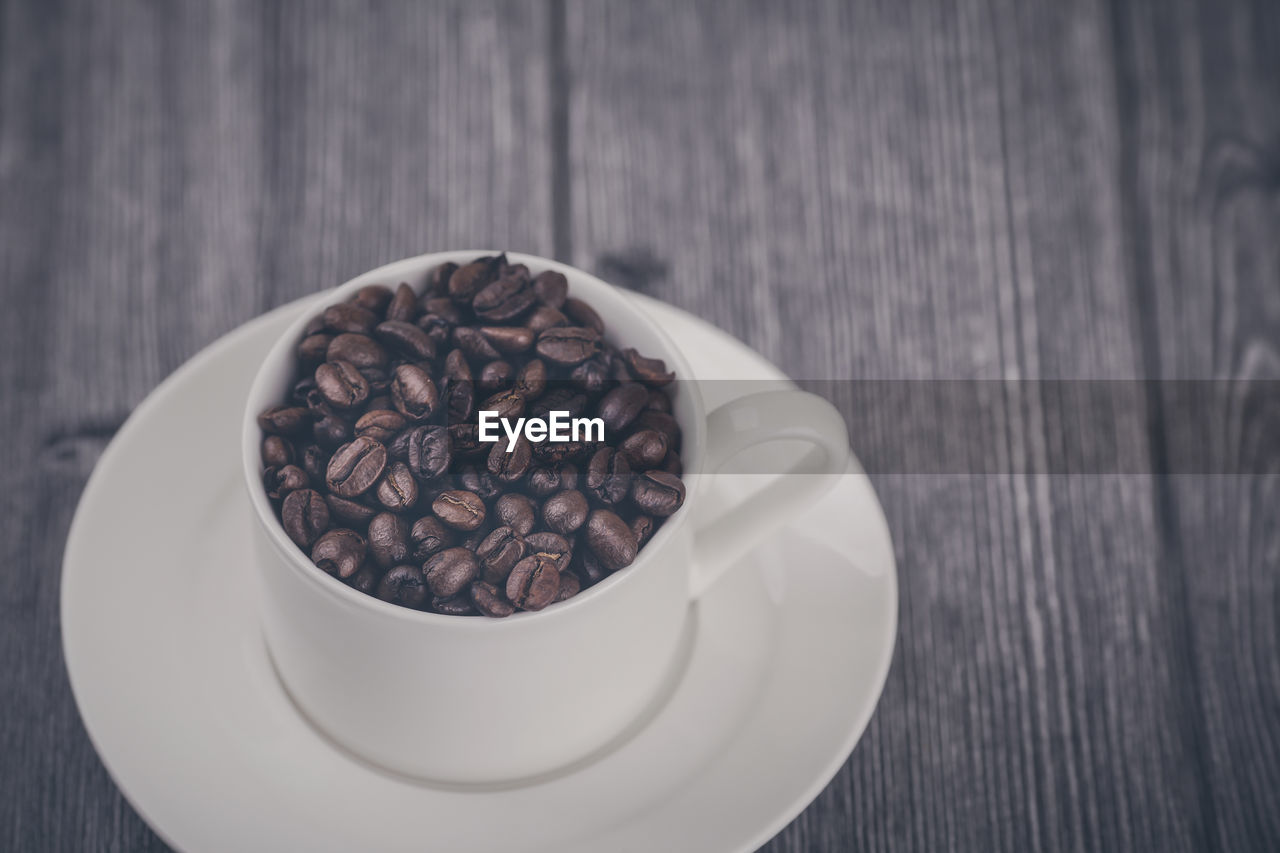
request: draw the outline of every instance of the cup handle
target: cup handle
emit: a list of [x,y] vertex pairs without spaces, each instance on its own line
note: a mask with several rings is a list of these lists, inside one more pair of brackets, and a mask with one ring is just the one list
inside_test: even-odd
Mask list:
[[708,414],[704,475],[714,475],[731,457],[760,444],[777,440],[809,441],[814,446],[767,491],[759,492],[737,504],[722,509],[717,517],[699,525],[695,534],[691,597],[698,598],[756,543],[831,490],[848,468],[850,455],[846,424],[836,408],[819,396],[799,390],[759,392],[727,403]]

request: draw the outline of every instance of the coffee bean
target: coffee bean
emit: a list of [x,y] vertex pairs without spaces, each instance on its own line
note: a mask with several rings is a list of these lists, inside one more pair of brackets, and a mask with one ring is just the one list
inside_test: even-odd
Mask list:
[[453,273],[457,270],[458,264],[451,262],[447,262],[432,269],[427,275],[423,296],[423,303],[429,298],[447,296],[448,290],[448,282]]
[[391,300],[393,295],[391,289],[384,285],[367,285],[359,290],[352,301],[361,307],[375,314],[382,314]]
[[505,585],[506,596],[516,608],[531,611],[540,610],[554,601],[559,587],[559,573],[553,561],[538,555],[532,555],[522,559],[512,570]]
[[610,573],[589,548],[581,548],[576,551],[573,563],[573,573],[577,575],[585,586],[591,586],[604,579]]
[[626,383],[618,386],[607,392],[598,405],[599,416],[604,420],[606,430],[615,433],[620,432],[630,425],[645,408],[648,398],[648,390],[640,383]]
[[633,348],[628,348],[622,351],[622,356],[632,375],[639,381],[653,387],[665,386],[674,380],[674,374],[667,371],[663,360],[643,357]]
[[560,311],[554,308],[544,306],[536,309],[524,320],[525,326],[536,334],[540,333],[546,329],[558,326],[569,326],[571,321]]
[[538,335],[536,347],[537,353],[546,360],[563,365],[576,365],[596,355],[600,350],[600,334],[594,330],[582,327],[553,327],[545,330]]
[[574,385],[590,395],[596,395],[602,392],[609,385],[610,379],[609,367],[606,359],[598,356],[582,363],[573,368],[570,374],[570,378]]
[[335,408],[344,410],[359,406],[368,400],[370,392],[370,384],[354,365],[345,361],[333,361],[320,365],[315,372],[316,386],[327,403]]
[[285,497],[281,511],[282,524],[286,533],[292,541],[304,550],[309,551],[324,532],[330,527],[330,516],[328,507],[320,493],[314,490],[305,488],[291,492]]
[[479,496],[472,492],[464,490],[449,490],[437,497],[432,505],[433,512],[443,523],[455,529],[469,531],[477,529],[483,522],[486,514],[484,502]]
[[566,490],[557,493],[548,498],[542,508],[542,517],[547,526],[557,533],[565,535],[571,534],[585,523],[589,510],[588,502],[581,492],[574,490]]
[[447,427],[441,426],[419,426],[407,432],[407,460],[409,468],[414,476],[424,481],[440,476],[448,469],[451,459],[451,443]]
[[313,437],[317,443],[326,448],[335,448],[346,443],[353,438],[352,424],[334,412],[330,411],[321,416],[315,423],[312,430]]
[[374,334],[379,341],[394,352],[412,361],[427,361],[434,358],[436,353],[436,342],[425,330],[414,324],[404,321],[388,320],[375,327]]
[[532,330],[522,327],[501,326],[499,327],[484,326],[477,328],[480,335],[498,352],[506,354],[517,354],[525,351],[534,345],[535,334]]
[[392,512],[380,512],[369,520],[367,542],[368,554],[379,567],[386,569],[397,563],[405,562],[409,557],[409,533],[406,523],[402,517]]
[[390,389],[394,407],[411,420],[427,420],[438,406],[438,391],[428,372],[416,364],[402,364],[395,369]]
[[618,504],[625,499],[631,488],[633,477],[630,467],[624,454],[609,447],[601,447],[592,457],[588,465],[585,481],[587,489],[598,501],[610,505]]
[[452,337],[456,346],[472,359],[479,362],[485,362],[498,359],[502,356],[497,349],[475,328],[467,326],[459,326],[453,329]]
[[539,301],[544,305],[554,309],[559,309],[564,305],[568,292],[568,283],[566,277],[561,273],[549,270],[541,273],[533,279],[533,288]]
[[669,449],[660,469],[677,477],[683,476],[683,465],[679,455]]
[[650,429],[661,433],[667,441],[668,449],[679,453],[681,434],[681,430],[677,421],[671,415],[650,409],[646,409],[637,416],[631,425],[633,432]]
[[326,503],[333,518],[353,528],[364,529],[378,511],[361,503],[330,494],[325,496]]
[[487,363],[482,369],[477,384],[481,392],[488,394],[492,394],[497,391],[504,390],[511,384],[514,373],[514,369],[510,363],[504,360],[499,360]]
[[547,370],[544,362],[539,359],[532,359],[521,368],[515,379],[514,390],[520,394],[526,400],[532,400],[538,398],[545,392],[547,385]]
[[619,450],[624,454],[633,470],[641,471],[658,467],[667,455],[667,445],[665,437],[655,430],[641,430],[628,436],[619,446]]
[[269,498],[273,500],[281,500],[291,492],[301,489],[306,489],[310,484],[307,474],[300,468],[294,465],[288,465],[278,468],[274,467],[268,468],[264,474],[264,484]]
[[329,456],[319,445],[312,443],[304,446],[299,454],[298,464],[307,474],[310,482],[319,486],[324,483]]
[[375,595],[382,573],[367,563],[346,581],[349,586],[368,595]]
[[647,472],[636,478],[632,487],[632,502],[644,512],[655,516],[666,517],[678,510],[683,503],[686,492],[683,482],[677,476],[661,471],[655,470]]
[[504,491],[505,485],[486,470],[482,470],[473,465],[465,465],[461,470],[458,479],[465,490],[475,494],[485,501],[492,500]]
[[410,529],[408,542],[411,556],[418,562],[424,562],[434,554],[453,546],[454,536],[435,516],[426,516],[417,520]]
[[412,324],[417,318],[420,312],[420,308],[417,296],[407,283],[401,283],[396,290],[385,311],[385,317],[387,321],[396,322],[402,322]]
[[489,533],[476,548],[476,553],[484,580],[494,584],[503,584],[514,566],[525,555],[526,545],[522,537],[509,526],[501,526]]
[[430,603],[430,610],[441,615],[460,616],[471,616],[476,615],[477,611],[471,599],[469,589],[449,598],[433,598]]
[[405,429],[408,422],[404,416],[395,410],[387,409],[371,409],[358,418],[354,426],[356,436],[365,436],[384,444],[388,444],[400,433]]
[[415,324],[419,328],[423,330],[431,341],[437,352],[450,341],[455,323],[440,314],[425,314],[419,318]]
[[561,570],[567,569],[572,558],[574,548],[571,540],[558,534],[546,531],[532,533],[525,537],[526,554],[540,556],[550,560]]
[[455,547],[439,552],[427,560],[423,568],[427,583],[435,596],[443,598],[453,596],[469,585],[477,576],[479,567],[476,556],[472,551],[462,547]]
[[356,303],[343,303],[327,307],[323,314],[325,327],[337,333],[350,333],[369,334],[377,322],[377,317],[373,311]]
[[531,532],[535,521],[535,508],[533,502],[526,496],[512,492],[508,492],[497,499],[494,509],[495,516],[500,523],[509,527],[522,536]]
[[388,509],[394,511],[403,511],[413,506],[418,500],[418,485],[408,466],[402,462],[397,461],[388,465],[386,470],[376,487],[376,496],[380,503]]
[[481,290],[496,278],[505,261],[504,256],[492,256],[478,259],[460,267],[450,276],[447,287],[448,294],[453,301],[460,304],[470,304]]
[[581,583],[578,577],[571,572],[560,572],[558,590],[554,600],[557,603],[568,599],[578,594],[581,589]]
[[484,581],[479,581],[472,584],[470,589],[471,597],[477,611],[486,616],[497,618],[509,616],[514,612],[515,608],[506,599],[496,586]]
[[597,509],[590,514],[586,527],[586,537],[588,545],[604,567],[610,571],[616,571],[629,565],[634,561],[638,548],[636,536],[627,524],[614,512],[604,509]]
[[295,453],[294,446],[286,439],[277,435],[268,435],[263,439],[260,450],[260,457],[265,467],[281,467],[291,464],[295,461]]
[[349,578],[358,571],[364,561],[366,547],[364,538],[352,530],[340,528],[331,530],[319,537],[311,551],[311,561],[324,571],[343,579]]
[[470,420],[475,411],[475,393],[473,384],[469,381],[452,381],[446,380],[445,392],[447,415],[449,423],[458,423]]
[[490,322],[506,323],[516,319],[534,306],[537,297],[529,281],[518,276],[504,275],[496,280],[486,285],[475,295],[472,306],[477,317]]
[[296,350],[296,355],[300,368],[305,372],[310,372],[326,359],[328,349],[334,336],[329,333],[322,332],[306,336],[300,341]]
[[301,433],[312,424],[312,415],[308,409],[294,406],[273,406],[260,414],[257,419],[259,427],[264,433],[283,436],[295,436]]
[[529,469],[532,457],[531,443],[523,436],[516,439],[514,447],[508,452],[505,441],[500,441],[494,444],[487,461],[487,471],[503,483],[513,483],[521,479]]
[[353,498],[372,488],[382,475],[387,463],[387,452],[385,446],[363,435],[340,447],[330,460],[326,474],[326,482],[331,492],[341,497]]
[[670,414],[672,410],[671,398],[665,392],[658,388],[650,388],[648,400],[646,404],[647,409],[664,413]]
[[587,302],[571,297],[566,299],[564,303],[560,308],[568,317],[578,325],[593,330],[599,335],[604,335],[605,325],[599,314]]
[[376,589],[376,596],[382,600],[412,608],[420,607],[427,599],[427,585],[422,572],[418,567],[407,564],[401,564],[393,567],[383,576]]
[[329,345],[325,354],[325,361],[345,361],[351,363],[358,369],[386,369],[390,362],[389,353],[380,343],[367,335],[354,333],[342,333],[333,338]]
[[653,517],[641,514],[631,519],[629,526],[636,537],[638,548],[643,548],[657,528],[658,524]]
[[489,443],[480,442],[478,425],[474,422],[451,424],[448,429],[451,451],[455,459],[459,458],[466,459],[473,458],[487,454],[490,449]]

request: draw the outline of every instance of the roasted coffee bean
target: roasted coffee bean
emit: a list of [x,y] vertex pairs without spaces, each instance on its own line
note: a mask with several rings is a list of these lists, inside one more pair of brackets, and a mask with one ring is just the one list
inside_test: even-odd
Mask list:
[[377,323],[377,317],[374,312],[357,303],[341,303],[327,307],[323,314],[325,327],[337,333],[350,333],[369,334]]
[[468,589],[454,596],[446,598],[433,598],[428,606],[431,611],[442,615],[457,616],[473,616],[477,614]]
[[670,414],[672,410],[671,398],[663,391],[657,388],[650,388],[648,400],[646,404],[647,409],[664,413]]
[[581,580],[584,586],[592,586],[607,576],[609,572],[601,563],[589,547],[578,548],[573,562],[573,571]]
[[504,491],[505,484],[492,475],[486,470],[482,470],[473,465],[464,465],[461,470],[458,478],[464,489],[474,493],[486,501],[494,499]]
[[650,409],[646,409],[639,414],[632,423],[632,432],[648,429],[652,429],[662,434],[667,441],[668,449],[679,453],[680,446],[681,430],[677,421],[671,415]]
[[572,540],[558,534],[546,531],[541,531],[524,536],[526,545],[526,555],[538,555],[553,561],[558,569],[567,569],[571,561],[574,549]]
[[305,337],[322,332],[325,328],[323,313],[312,316],[307,322],[302,333],[302,337]]
[[494,584],[483,581],[479,581],[472,584],[470,589],[471,599],[477,611],[483,615],[496,618],[510,616],[515,609]]
[[490,256],[481,258],[461,266],[450,276],[447,287],[449,297],[456,303],[469,305],[480,291],[487,285],[496,279],[501,268],[505,263],[505,256]]
[[453,546],[454,536],[435,516],[425,516],[415,521],[409,532],[409,547],[412,558],[421,563],[434,554]]
[[570,571],[560,572],[558,590],[553,602],[560,602],[577,595],[581,588],[581,583],[578,577]]
[[392,512],[380,512],[373,516],[368,525],[367,542],[368,554],[379,567],[386,569],[395,564],[405,562],[409,557],[409,530],[406,522],[401,516]]
[[388,444],[406,428],[408,421],[403,415],[393,409],[371,409],[358,418],[354,426],[356,436],[366,436],[384,444]]
[[655,516],[666,517],[678,510],[683,503],[686,492],[683,482],[677,477],[662,471],[654,470],[645,473],[635,478],[632,488],[632,502],[644,512]]
[[478,424],[473,422],[451,424],[448,429],[451,450],[454,457],[466,459],[486,455],[490,449],[489,444],[480,441]]
[[509,527],[522,536],[526,535],[532,531],[536,518],[535,506],[529,498],[518,493],[508,492],[497,499],[494,508],[494,513],[499,523]]
[[470,491],[454,489],[446,491],[437,497],[432,505],[432,510],[443,523],[455,529],[469,531],[477,529],[484,521],[486,514],[484,501],[477,495]]
[[536,334],[553,327],[570,325],[570,320],[561,312],[554,308],[544,306],[534,310],[524,321],[525,326]]
[[457,263],[447,262],[432,269],[427,276],[423,296],[423,303],[429,298],[447,296],[448,292],[448,282],[453,273],[458,267]]
[[597,509],[590,514],[586,527],[586,536],[587,544],[603,566],[610,571],[616,571],[630,565],[636,557],[638,546],[635,534],[625,522],[615,513],[606,509]]
[[521,479],[530,468],[532,453],[531,443],[523,436],[519,436],[511,450],[507,451],[507,443],[502,440],[494,444],[487,461],[488,472],[504,483],[512,483]]
[[500,390],[505,390],[511,383],[514,376],[514,369],[509,362],[502,360],[487,363],[482,369],[477,384],[482,393],[489,395]]
[[514,390],[520,394],[526,401],[538,398],[545,392],[547,385],[547,370],[544,362],[539,359],[531,359],[519,371],[515,379]]
[[561,386],[549,390],[538,399],[530,408],[530,416],[548,420],[551,411],[562,411],[567,412],[569,417],[578,417],[584,415],[587,404],[587,396],[572,388]]
[[636,516],[630,521],[629,526],[636,537],[638,548],[641,548],[646,544],[658,527],[658,523],[650,516],[641,514]]
[[332,361],[345,361],[351,363],[358,369],[386,369],[390,362],[390,356],[386,348],[373,338],[365,334],[343,333],[333,338],[326,351],[325,360]]
[[470,358],[478,362],[485,362],[500,359],[502,354],[475,328],[467,326],[458,326],[453,329],[452,337],[455,345],[460,349]]
[[507,597],[515,607],[529,611],[540,610],[554,601],[559,588],[559,573],[553,561],[539,555],[532,555],[522,559],[512,570],[505,585]]
[[541,273],[533,279],[533,288],[539,301],[543,304],[553,309],[560,309],[565,303],[568,292],[568,283],[566,277],[561,273],[549,270]]
[[425,332],[437,351],[444,347],[451,338],[453,329],[455,324],[439,314],[427,314],[420,317],[415,324],[419,328]]
[[370,312],[380,315],[385,311],[393,296],[392,291],[386,285],[369,285],[360,289],[352,300],[356,304]]
[[375,596],[385,601],[412,608],[419,608],[427,599],[427,583],[420,568],[408,564],[400,564],[389,569],[378,584]]
[[524,277],[503,274],[503,276],[485,286],[475,295],[472,306],[476,316],[483,320],[498,323],[506,323],[514,320],[532,308],[537,298],[531,283]]
[[667,372],[664,360],[643,357],[633,347],[622,350],[622,356],[632,375],[639,381],[653,387],[663,387],[674,380],[674,373]]
[[340,497],[353,498],[367,491],[375,485],[385,469],[388,457],[385,446],[367,437],[361,436],[340,447],[330,460],[326,474],[326,483],[330,491]]
[[454,547],[435,554],[425,562],[423,569],[428,584],[433,595],[443,598],[453,596],[469,585],[478,576],[479,566],[475,553],[463,547]]
[[[370,388],[370,399],[374,394],[385,396],[389,399],[389,392],[390,379],[388,373],[384,370],[376,368],[359,368],[360,372],[369,384]],[[366,402],[365,409],[369,408]]]
[[260,450],[260,456],[264,466],[269,467],[282,467],[293,463],[296,459],[294,446],[289,440],[277,435],[268,435],[263,439]]
[[418,500],[418,486],[413,474],[405,463],[397,461],[389,464],[383,476],[376,486],[376,497],[382,505],[391,511],[403,511],[413,506]]
[[446,378],[452,381],[469,383],[473,381],[473,374],[463,350],[455,348],[448,353],[445,358],[443,371]]
[[673,451],[669,450],[661,466],[661,470],[678,477],[683,476],[683,466],[681,458]]
[[514,421],[523,415],[525,407],[525,399],[515,390],[504,390],[496,393],[484,400],[479,406],[479,411],[487,411],[496,413],[497,417]]
[[264,474],[264,483],[269,499],[278,500],[285,498],[290,492],[308,488],[310,484],[308,476],[300,467],[293,465],[287,465],[279,468],[274,467],[268,468]]
[[542,508],[542,518],[549,528],[559,534],[568,535],[576,531],[585,523],[589,510],[588,501],[582,493],[575,490],[564,490],[553,495],[546,500]]
[[[428,299],[423,301],[423,315],[439,317],[451,327],[455,326],[463,322],[462,310],[450,299],[446,297]],[[420,326],[422,318],[418,319]]]
[[570,379],[574,385],[590,395],[597,395],[606,389],[610,382],[609,368],[606,360],[600,357],[596,357],[588,360],[574,367],[570,374]]
[[560,308],[573,322],[580,326],[588,328],[600,335],[604,333],[605,325],[599,314],[587,302],[571,297],[566,299],[564,303]]
[[311,561],[325,572],[343,579],[349,578],[358,571],[364,562],[366,547],[364,538],[351,529],[336,528],[328,531],[318,538],[311,551]]
[[355,365],[345,361],[333,361],[320,365],[315,372],[316,386],[326,402],[335,408],[344,410],[357,407],[366,402],[370,394],[370,384]]
[[329,333],[317,333],[305,337],[300,341],[296,350],[296,355],[301,371],[310,372],[326,359],[328,349],[334,336]]
[[260,414],[257,419],[259,427],[264,433],[285,436],[295,436],[301,433],[312,424],[312,414],[307,408],[292,406],[273,406]]
[[585,480],[587,489],[598,501],[609,505],[617,504],[625,499],[632,486],[633,474],[624,454],[609,447],[602,447],[592,456],[587,468]]
[[420,312],[420,308],[417,296],[407,283],[401,283],[396,290],[385,311],[385,317],[387,321],[396,322],[402,322],[412,324],[417,318]]
[[454,381],[446,380],[444,392],[446,403],[447,420],[451,423],[458,423],[470,420],[475,411],[475,389],[473,383],[469,381]]
[[494,327],[483,326],[478,328],[480,335],[498,352],[506,354],[516,354],[524,352],[534,345],[535,333],[525,327],[499,326]]
[[589,447],[581,442],[558,442],[544,441],[532,445],[536,462],[548,467],[556,467],[565,465],[567,460],[578,458],[584,455]]
[[324,482],[329,456],[319,445],[312,443],[304,446],[299,453],[298,465],[306,472],[311,483],[319,485]]
[[623,439],[618,449],[625,455],[633,470],[641,471],[658,467],[667,455],[667,445],[665,437],[655,430],[640,430]]
[[599,333],[592,329],[577,327],[554,327],[545,330],[538,335],[536,347],[538,355],[549,361],[562,365],[576,365],[594,356],[600,352],[601,341]]
[[372,518],[377,514],[378,510],[356,501],[346,499],[331,494],[324,497],[333,518],[352,528],[365,529]]
[[313,392],[317,393],[314,377],[314,369],[319,363],[303,369],[309,372],[295,383],[290,393],[288,402],[294,406],[307,408],[310,412],[309,400]]
[[436,352],[436,341],[424,330],[418,326],[405,321],[388,320],[375,327],[374,336],[390,350],[407,359],[418,362],[434,359]]
[[345,582],[352,588],[369,595],[375,595],[382,573],[367,563]]
[[447,427],[441,426],[419,426],[407,432],[407,460],[409,468],[415,477],[425,481],[442,475],[449,467],[451,460],[451,443]]
[[322,495],[317,491],[305,488],[291,492],[285,497],[281,511],[282,526],[291,540],[305,551],[310,551],[318,539],[330,527],[330,516],[329,509]]
[[648,390],[640,383],[627,383],[615,387],[606,393],[599,403],[597,408],[598,414],[604,422],[607,432],[619,433],[628,427],[645,408],[648,398]]
[[322,416],[313,426],[312,431],[314,440],[323,447],[330,448],[335,448],[351,440],[353,436],[352,424],[335,413],[330,412]]
[[514,565],[525,556],[526,546],[523,538],[509,526],[501,526],[490,532],[475,549],[484,581],[499,585],[504,583]]
[[411,420],[428,420],[438,406],[438,394],[437,389],[428,372],[416,364],[402,364],[395,369],[390,389],[394,407]]
[[564,483],[563,472],[561,466],[540,466],[530,469],[529,474],[529,491],[538,497],[546,497],[567,487]]

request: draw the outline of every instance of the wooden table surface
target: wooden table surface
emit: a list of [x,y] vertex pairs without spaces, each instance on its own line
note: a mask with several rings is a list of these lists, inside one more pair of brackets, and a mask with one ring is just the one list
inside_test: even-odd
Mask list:
[[[649,2],[373,3],[0,0],[0,555],[0,849],[142,851],[164,847],[120,796],[91,747],[70,696],[59,643],[59,566],[69,521],[90,469],[122,420],[162,378],[202,347],[260,312],[393,259],[433,249],[495,245],[558,257],[681,307],[735,334],[800,379],[1223,379],[1230,416],[1189,432],[1159,383],[1139,383],[1138,470],[1050,472],[1059,424],[1037,393],[1022,395],[991,423],[926,423],[945,439],[981,429],[1007,461],[971,472],[883,470],[874,478],[894,535],[901,581],[900,636],[884,696],[866,734],[832,784],[765,849],[776,851],[1280,850],[1280,408],[1266,387],[1280,376],[1280,10],[1274,0],[877,0],[873,2]],[[1155,476],[1188,443],[1212,462],[1206,471]]]

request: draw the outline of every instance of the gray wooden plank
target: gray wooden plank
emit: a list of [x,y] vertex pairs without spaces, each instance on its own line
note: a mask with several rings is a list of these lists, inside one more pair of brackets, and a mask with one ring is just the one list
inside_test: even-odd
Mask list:
[[[1105,4],[923,3],[567,4],[574,262],[712,319],[802,378],[1134,378],[1144,371],[1117,173],[1120,149],[1110,10]],[[1164,585],[1156,483],[1142,475],[1050,477],[1059,425],[1047,422],[1033,391],[1028,405],[997,410],[997,440],[974,434],[974,447],[998,450],[968,477],[885,474],[876,478],[895,536],[902,586],[900,643],[885,696],[864,741],[831,786],[769,849],[1197,849],[1206,835],[1199,780],[1187,776],[1197,710],[1183,702],[1185,662],[1172,653],[1187,618]],[[949,441],[983,425],[937,424]]]
[[111,785],[80,724],[63,671],[58,630],[58,575],[62,546],[79,491],[106,440],[148,390],[198,349],[263,309],[336,283],[383,262],[437,248],[501,245],[544,253],[552,250],[545,8],[513,2],[426,4],[393,1],[318,7],[306,2],[189,4],[40,2],[0,3],[0,287],[11,310],[0,312],[0,448],[0,551],[9,569],[0,575],[0,692],[7,705],[0,743],[0,847],[17,850],[139,850],[164,848]]
[[1280,248],[1280,8],[1268,2],[1224,4],[1187,2],[1118,5],[1116,27],[1122,74],[1136,90],[1151,90],[1154,96],[1130,102],[1125,143],[1127,192],[1134,206],[1129,219],[1135,242],[1133,272],[1152,318],[1145,343],[1154,375],[1215,380],[1209,391],[1210,417],[1187,419],[1179,386],[1156,386],[1162,414],[1159,450],[1171,460],[1199,452],[1209,474],[1174,476],[1162,511],[1185,584],[1177,591],[1189,625],[1180,650],[1189,661],[1189,685],[1204,721],[1197,734],[1198,766],[1207,782],[1204,809],[1213,819],[1206,850],[1265,850],[1280,847],[1280,728],[1280,535],[1274,522],[1277,499],[1277,381],[1280,371]]

